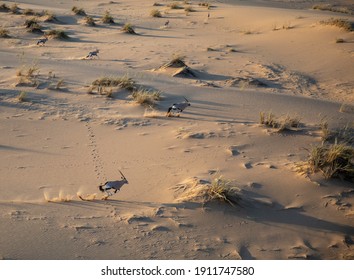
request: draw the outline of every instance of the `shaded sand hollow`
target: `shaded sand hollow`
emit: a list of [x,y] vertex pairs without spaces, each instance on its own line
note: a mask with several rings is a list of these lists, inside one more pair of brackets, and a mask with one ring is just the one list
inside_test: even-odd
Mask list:
[[[211,1],[210,9],[197,4],[201,1],[159,1],[159,6],[153,6],[155,1],[72,1],[66,0],[56,1],[16,1],[19,9],[15,13],[0,10],[0,27],[8,31],[8,37],[0,40],[0,258],[7,259],[354,259],[354,199],[353,182],[337,179],[325,180],[321,175],[303,176],[294,171],[295,163],[305,160],[311,146],[322,144],[321,122],[326,121],[331,130],[346,126],[353,128],[354,112],[354,63],[353,32],[335,26],[322,24],[332,18],[354,21],[350,1],[337,1],[350,12],[344,13],[311,9],[313,1]],[[124,77],[131,77],[138,87],[160,92],[160,99],[155,105],[143,106],[135,102],[129,89],[112,87],[89,88],[93,81],[102,77]],[[241,202],[234,206],[220,201],[205,202],[194,194],[195,190],[211,183],[218,177],[230,180],[239,192]],[[62,30],[71,38],[60,40],[51,37],[42,47],[35,44],[44,34],[28,32],[23,24],[34,15],[24,15],[26,8],[38,13],[46,9],[56,17],[51,21],[45,21],[49,13],[37,15],[41,31]],[[300,118],[301,127],[280,133],[259,124],[259,113],[272,111],[278,117],[286,115]],[[130,182],[109,200],[102,200],[97,186],[107,180],[120,180],[119,168]],[[184,96],[192,104],[178,117],[166,117],[166,112],[171,103],[184,102]],[[87,25],[84,17],[71,12],[73,5],[83,9],[96,22],[95,26]],[[124,23],[131,23],[137,35],[127,34],[122,31]],[[180,57],[186,65],[165,65],[174,57]],[[101,19],[108,10],[115,24],[105,24]],[[87,54],[99,48],[99,56],[85,60]],[[159,9],[162,17],[151,17],[150,11]],[[167,5],[177,2],[181,9],[172,9]],[[79,200],[77,193],[81,195],[89,201]],[[15,3],[1,1],[10,7]]]

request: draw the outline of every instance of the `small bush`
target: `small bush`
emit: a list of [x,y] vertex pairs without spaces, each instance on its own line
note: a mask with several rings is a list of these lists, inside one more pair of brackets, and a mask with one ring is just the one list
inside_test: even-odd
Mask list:
[[10,10],[10,8],[5,4],[1,4],[0,7],[0,11],[3,12],[9,12]]
[[162,17],[161,12],[157,9],[153,9],[152,11],[151,9],[150,15],[153,17]]
[[197,5],[204,7],[207,7],[205,8],[209,9],[211,8],[211,4],[207,2],[201,2]]
[[292,130],[298,128],[300,125],[300,119],[298,118],[291,118],[291,117],[287,115],[280,118],[280,119],[275,116],[274,114],[270,112],[267,114],[264,112],[260,112],[260,124],[273,128],[277,129],[277,132],[281,132],[285,130]]
[[323,21],[320,21],[321,24],[327,25],[336,26],[350,32],[351,31],[353,31],[353,27],[354,23],[349,21],[346,19],[341,19],[331,18],[331,19]]
[[297,171],[304,174],[311,174],[321,172],[326,179],[340,177],[338,178],[350,179],[354,179],[354,148],[348,145],[344,144],[323,144],[325,145],[314,147],[310,152],[307,161],[297,164]]
[[23,12],[23,14],[28,16],[29,15],[35,15],[35,13],[33,9],[25,9]]
[[181,9],[183,8],[176,3],[172,3],[167,6],[171,9]]
[[106,24],[113,24],[115,23],[113,18],[110,14],[109,11],[106,11],[103,17],[102,18],[102,22]]
[[10,38],[9,33],[10,32],[6,29],[2,28],[0,28],[0,38]]
[[195,12],[195,10],[191,7],[193,6],[188,6],[184,8],[184,11],[188,13],[191,12]]
[[78,8],[75,6],[72,7],[72,13],[73,11],[75,15],[85,16],[87,15],[85,11],[83,10],[85,9],[79,8]]
[[97,90],[97,92],[101,94],[105,92],[107,87],[117,87],[125,89],[131,91],[135,89],[135,81],[131,78],[126,75],[122,77],[104,77],[97,79],[96,80],[92,82],[90,92],[91,94],[93,90]]
[[133,27],[130,23],[126,23],[123,27],[122,30],[124,33],[131,34],[136,34],[136,33]]
[[156,101],[160,100],[161,91],[154,91],[140,88],[140,89],[133,91],[132,96],[135,101],[139,104],[148,105],[154,105]]
[[352,14],[353,12],[350,8],[344,7],[336,6],[329,4],[317,4],[319,5],[314,5],[312,8],[314,9],[326,11],[338,12],[341,13]]
[[27,101],[27,93],[23,91],[21,92],[20,92],[18,96],[18,100],[21,102],[23,102]]
[[64,39],[62,40],[68,39],[70,38],[65,31],[61,30],[51,30],[47,32],[46,31],[46,35],[54,39]]
[[337,38],[336,41],[336,43],[345,43],[345,40],[342,38]]
[[53,22],[57,21],[57,19],[53,13],[48,11],[44,11],[44,15],[43,16],[45,17],[43,21],[46,22]]
[[96,24],[93,18],[94,17],[88,16],[86,16],[85,19],[85,24],[91,26],[95,26]]
[[14,4],[10,6],[10,12],[12,12],[14,14],[18,14],[20,10],[17,4]]

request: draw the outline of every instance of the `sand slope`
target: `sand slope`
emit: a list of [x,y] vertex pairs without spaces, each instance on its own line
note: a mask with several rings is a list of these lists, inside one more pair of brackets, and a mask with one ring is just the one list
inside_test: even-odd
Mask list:
[[[286,9],[278,0],[276,7],[265,7],[254,1],[251,6],[214,3],[210,10],[199,6],[197,1],[190,1],[195,12],[167,8],[168,1],[161,1],[162,6],[152,7],[153,1],[38,1],[17,1],[22,11],[27,8],[52,11],[58,19],[56,23],[40,22],[44,29],[64,29],[71,38],[67,40],[50,39],[42,48],[35,44],[41,35],[28,33],[22,23],[30,16],[0,12],[0,21],[11,37],[0,39],[0,216],[0,257],[4,259],[352,259],[354,238],[353,183],[339,179],[325,180],[319,175],[306,177],[294,172],[295,163],[305,159],[309,146],[321,144],[320,122],[325,118],[331,129],[353,124],[353,33],[318,23],[331,17],[353,19],[352,15],[305,9]],[[140,86],[161,91],[162,99],[152,108],[136,104],[128,90],[113,88],[111,98],[96,93],[88,94],[90,84],[99,77],[119,77],[128,75]],[[240,189],[241,203],[235,207],[221,202],[202,203],[186,200],[181,191],[210,183],[220,176],[231,181]],[[259,125],[259,113],[270,111],[278,115],[300,116],[302,125],[298,130],[281,132]],[[121,191],[108,200],[102,200],[97,186],[107,180],[119,180],[119,168],[130,181]],[[155,71],[177,54],[181,56],[194,76],[173,77],[173,71]],[[185,96],[192,104],[178,117],[166,118],[165,113],[171,104],[183,101]],[[70,12],[73,5],[81,7],[96,20],[97,27],[83,25],[83,18]],[[34,65],[38,69],[28,83],[19,85],[18,69],[25,71]],[[125,22],[132,22],[138,35],[123,34],[121,28]],[[107,9],[117,22],[113,25],[103,24],[100,19]],[[82,59],[97,47],[100,51],[98,59]],[[151,18],[150,11],[156,7],[162,11],[162,18]],[[26,92],[23,103],[19,101],[19,93]],[[77,192],[89,200],[84,202],[77,197]],[[346,39],[344,44],[335,43],[337,38]]]

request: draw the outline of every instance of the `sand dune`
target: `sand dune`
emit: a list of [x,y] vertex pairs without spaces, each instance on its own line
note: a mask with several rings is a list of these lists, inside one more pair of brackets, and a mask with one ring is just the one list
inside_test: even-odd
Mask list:
[[[353,179],[326,179],[319,173],[305,176],[297,172],[297,164],[308,157],[308,150],[324,141],[324,123],[331,132],[344,128],[350,146],[354,128],[353,31],[320,23],[333,18],[354,21],[353,14],[310,9],[315,1],[212,1],[210,8],[198,5],[199,1],[189,1],[193,11],[185,12],[183,0],[178,3],[183,9],[171,9],[168,5],[173,1],[160,1],[161,6],[153,6],[154,1],[60,1],[27,0],[18,2],[18,13],[0,11],[1,28],[8,30],[9,38],[0,38],[0,210],[0,258],[5,259],[353,259],[354,230],[353,209],[354,198]],[[38,12],[46,10],[54,14],[57,20],[49,23],[43,13],[37,18],[43,32],[62,30],[68,35],[67,39],[50,38],[42,47],[36,44],[43,34],[29,32],[23,23],[35,15],[24,15],[26,8]],[[97,187],[105,182],[120,180],[120,169],[130,182],[106,200]],[[183,102],[186,97],[191,104],[177,117],[166,117],[166,111],[172,104]],[[95,21],[96,26],[87,26],[84,17],[73,13],[72,6],[84,9]],[[139,103],[136,98],[138,90],[148,95],[155,93],[155,99]],[[271,116],[280,123],[273,126],[260,123],[260,114],[267,117]],[[138,35],[126,34],[121,30],[125,23],[130,23]],[[101,19],[108,10],[115,24],[104,24]],[[94,82],[101,78],[120,82],[99,85]],[[99,57],[86,59],[87,54],[99,48]],[[350,1],[337,1],[338,5],[352,9]],[[157,7],[162,17],[151,17],[150,12]],[[296,127],[284,122],[297,119]],[[15,2],[5,2],[9,7]]]

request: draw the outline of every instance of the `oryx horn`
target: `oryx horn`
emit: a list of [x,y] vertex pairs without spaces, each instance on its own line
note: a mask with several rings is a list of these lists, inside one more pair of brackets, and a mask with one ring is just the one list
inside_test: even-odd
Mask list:
[[189,104],[189,102],[186,97],[182,97],[188,102]]
[[126,178],[120,170],[118,168],[118,170],[124,179],[127,180]]

